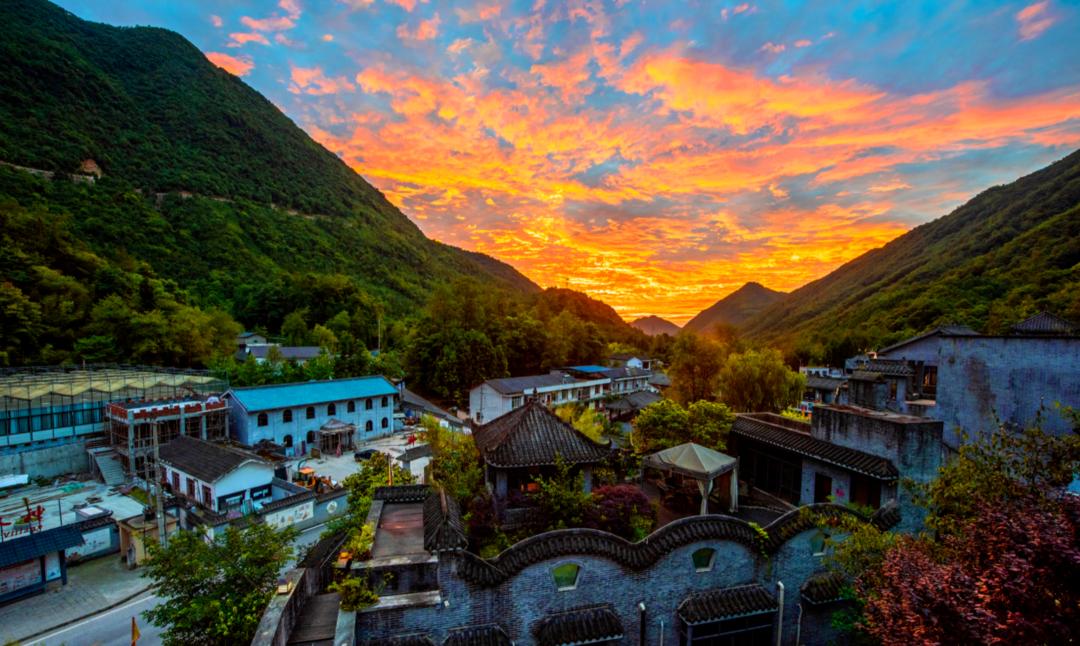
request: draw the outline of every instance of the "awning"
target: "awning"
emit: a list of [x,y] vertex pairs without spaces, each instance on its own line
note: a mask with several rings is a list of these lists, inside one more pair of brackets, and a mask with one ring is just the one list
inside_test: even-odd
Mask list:
[[343,422],[336,419],[331,419],[319,428],[319,432],[325,434],[339,434],[352,432],[356,430],[355,425]]
[[759,584],[741,586],[711,590],[695,594],[682,601],[677,610],[678,616],[686,623],[690,625],[775,612],[778,607],[778,601],[769,590]]
[[69,525],[42,531],[37,531],[18,538],[8,539],[0,542],[0,568],[80,545],[85,543],[80,529],[75,525]]
[[537,622],[534,632],[538,646],[577,646],[624,638],[623,628],[617,615],[607,606],[596,606],[552,614]]

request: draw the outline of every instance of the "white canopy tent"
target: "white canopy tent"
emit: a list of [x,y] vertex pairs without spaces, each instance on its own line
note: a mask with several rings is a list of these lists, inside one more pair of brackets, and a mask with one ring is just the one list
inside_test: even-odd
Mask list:
[[688,476],[696,480],[702,497],[700,514],[704,515],[708,513],[708,498],[712,492],[715,478],[731,471],[730,484],[730,497],[731,501],[729,511],[733,512],[737,510],[738,487],[738,462],[736,458],[694,443],[686,443],[645,456],[642,466]]

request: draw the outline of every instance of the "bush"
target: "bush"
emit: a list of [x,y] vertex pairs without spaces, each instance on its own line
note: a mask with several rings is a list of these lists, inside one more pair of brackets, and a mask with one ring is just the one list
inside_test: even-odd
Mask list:
[[652,529],[656,521],[656,511],[650,500],[638,487],[631,485],[602,486],[593,491],[591,504],[586,507],[584,523],[586,527],[605,530],[634,541],[644,538]]

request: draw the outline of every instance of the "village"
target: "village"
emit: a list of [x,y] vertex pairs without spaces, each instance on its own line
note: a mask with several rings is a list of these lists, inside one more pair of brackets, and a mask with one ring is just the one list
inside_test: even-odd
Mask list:
[[[0,638],[31,644],[135,598],[150,604],[147,581],[139,577],[150,546],[191,531],[211,541],[229,528],[259,524],[296,530],[296,555],[281,572],[279,589],[261,619],[253,644],[325,643],[336,644],[824,643],[837,636],[830,617],[845,602],[840,578],[822,565],[829,537],[815,518],[840,518],[886,530],[914,533],[922,529],[924,512],[905,482],[928,484],[969,436],[1004,425],[1039,424],[1053,435],[1073,432],[1055,404],[1080,401],[1080,338],[1073,323],[1044,312],[995,337],[952,325],[849,359],[844,366],[803,366],[802,400],[781,413],[751,411],[734,415],[721,442],[646,441],[636,425],[641,412],[664,403],[672,382],[661,362],[644,355],[610,355],[603,365],[566,366],[544,374],[486,380],[470,389],[468,410],[447,410],[381,375],[236,388],[204,371],[125,366],[75,366],[6,370],[0,377]],[[536,497],[561,482],[601,506],[618,494],[638,501],[627,525],[618,514],[538,526]],[[372,494],[362,522],[371,532],[367,551],[357,554],[349,531],[325,531],[351,512],[347,479],[377,457],[386,461],[386,480]],[[432,476],[459,441],[476,447],[484,508]],[[279,353],[301,362],[319,354],[303,348],[280,348],[247,332],[237,339],[237,351],[257,358]],[[335,583],[352,578],[371,584],[371,600],[358,608]],[[603,435],[583,431],[577,417],[586,412],[603,421]]]

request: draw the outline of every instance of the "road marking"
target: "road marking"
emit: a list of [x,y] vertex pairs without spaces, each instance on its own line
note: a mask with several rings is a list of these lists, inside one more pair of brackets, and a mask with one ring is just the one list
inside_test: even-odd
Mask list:
[[151,595],[133,600],[123,605],[113,608],[92,616],[82,621],[60,629],[46,635],[33,639],[30,643],[35,644],[43,643],[56,636],[84,625],[98,620],[105,616],[145,602],[157,598],[156,595]]

